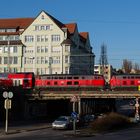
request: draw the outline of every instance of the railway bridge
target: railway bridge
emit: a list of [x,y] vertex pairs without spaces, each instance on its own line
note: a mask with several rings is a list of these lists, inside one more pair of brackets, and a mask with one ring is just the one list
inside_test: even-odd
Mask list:
[[[97,110],[99,105],[102,105],[103,111],[105,108],[107,103],[108,105],[109,103],[109,108],[111,108],[115,106],[115,104],[114,102],[119,99],[129,99],[135,101],[134,108],[135,106],[135,115],[138,116],[139,116],[139,105],[140,91],[42,91],[38,92],[34,92],[31,94],[27,94],[28,101],[45,101],[43,102],[55,101],[50,105],[55,104],[57,105],[54,108],[59,104],[56,104],[57,101],[66,101],[70,104],[71,108],[69,107],[68,107],[72,112],[72,110],[78,112],[78,114],[91,113]],[[60,111],[61,109],[59,108],[58,110]],[[65,112],[67,110],[66,108]],[[65,106],[67,105],[62,105]],[[52,110],[54,110],[53,108]],[[60,102],[59,103],[60,105]]]
[[[15,118],[15,114],[19,119],[19,116],[27,118],[42,116],[46,116],[49,114],[52,118],[52,116],[55,117],[59,115],[69,114],[73,111],[75,111],[79,114],[86,114],[90,113],[91,114],[97,112],[101,112],[106,110],[108,111],[112,111],[115,109],[116,105],[116,101],[122,100],[121,101],[121,102],[125,102],[127,100],[131,100],[135,101],[135,104],[133,105],[134,109],[134,115],[139,116],[139,107],[140,91],[47,91],[43,90],[38,92],[39,91],[24,92],[21,94],[22,91],[17,91],[16,89],[14,96],[12,100],[12,108],[10,111],[11,116],[14,116],[13,118]],[[1,106],[1,114],[4,114],[5,110],[3,108],[4,99],[2,97],[0,102]],[[19,96],[19,94],[25,96]],[[14,97],[16,96],[17,98]]]

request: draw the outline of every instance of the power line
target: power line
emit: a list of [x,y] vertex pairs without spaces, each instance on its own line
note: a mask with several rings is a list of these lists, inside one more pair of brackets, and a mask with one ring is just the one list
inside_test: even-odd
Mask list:
[[68,20],[64,19],[63,21],[72,22],[74,21],[79,22],[83,22],[96,23],[109,24],[140,24],[140,21],[117,21],[105,20],[101,20],[87,19],[88,20],[82,19],[66,19]]

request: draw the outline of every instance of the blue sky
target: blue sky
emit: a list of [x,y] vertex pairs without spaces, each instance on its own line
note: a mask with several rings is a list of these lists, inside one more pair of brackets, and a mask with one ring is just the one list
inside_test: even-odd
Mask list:
[[101,46],[103,43],[107,45],[107,50],[108,62],[114,66],[112,67],[120,68],[122,65],[122,59],[128,59],[133,61],[131,62],[140,64],[140,0],[2,0],[0,6],[0,18],[7,18],[30,17],[35,17],[43,10],[44,10],[59,20],[64,23],[68,23],[75,22],[78,24],[78,28],[79,32],[88,31],[90,35],[91,44],[93,47],[93,51],[96,56],[96,62],[97,64],[100,56]]

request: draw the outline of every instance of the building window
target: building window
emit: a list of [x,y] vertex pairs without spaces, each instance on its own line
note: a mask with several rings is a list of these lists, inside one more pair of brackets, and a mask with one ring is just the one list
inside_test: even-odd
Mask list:
[[37,53],[40,53],[40,46],[37,46]]
[[55,42],[60,41],[60,35],[52,35],[51,38],[52,41]]
[[70,47],[71,46],[67,45],[65,47],[65,52],[70,52]]
[[13,53],[17,53],[17,46],[13,46]]
[[19,36],[15,36],[15,40],[20,40]]
[[28,35],[26,36],[25,37],[25,42],[33,42],[34,41],[34,37],[32,35]]
[[44,57],[41,57],[41,64],[44,64]]
[[47,42],[48,40],[48,36],[46,35],[40,35],[42,36],[38,35],[37,36],[37,42]]
[[42,31],[45,30],[43,31],[47,30],[51,30],[51,25],[36,25],[35,27],[35,31]]
[[16,29],[8,29],[5,31],[10,32],[16,32]]
[[4,37],[2,36],[0,36],[0,41],[3,41],[4,39]]
[[0,29],[0,32],[5,32],[5,29]]
[[60,51],[60,48],[57,46],[52,46],[51,49],[52,47],[52,52],[57,53],[61,52]]
[[65,67],[65,74],[68,74],[69,72],[69,68],[67,67]]
[[65,56],[65,63],[69,63],[69,57],[67,56]]
[[49,47],[45,46],[45,53],[48,52],[48,48]]
[[4,57],[4,64],[8,64],[8,57]]
[[41,58],[37,57],[37,64],[40,64],[40,59]]
[[13,64],[18,64],[18,57],[14,56]]
[[42,14],[41,19],[44,20],[44,15],[43,16]]
[[3,51],[3,47],[1,45],[0,47],[0,53],[4,52]]
[[4,53],[7,53],[8,51],[8,46],[5,46],[4,49]]
[[0,55],[0,64],[2,64],[2,57]]
[[59,64],[60,62],[60,57],[53,57],[53,64]]
[[49,63],[48,62],[48,57],[45,57],[45,64]]
[[5,66],[4,69],[5,74],[8,70]]

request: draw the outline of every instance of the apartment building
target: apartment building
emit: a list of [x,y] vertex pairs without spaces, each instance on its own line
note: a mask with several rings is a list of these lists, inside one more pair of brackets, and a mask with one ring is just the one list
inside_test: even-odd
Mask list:
[[112,73],[112,66],[110,65],[105,65],[104,67],[101,65],[94,65],[94,73],[96,74],[100,74],[104,75],[105,80],[108,84],[109,83]]
[[0,19],[0,72],[4,72],[8,71],[15,72],[33,72],[36,74],[93,74],[94,60],[95,57],[90,44],[89,36],[88,32],[80,32],[79,34],[78,28],[76,23],[71,23],[65,24],[59,21],[55,18],[49,14],[42,10],[36,18],[31,18],[9,19]]
[[20,39],[20,35],[23,31],[26,28],[31,24],[32,20],[33,19],[27,18],[19,18],[15,19],[0,19],[0,72],[18,72],[22,71],[23,59],[23,51],[22,51],[24,46],[23,45]]

